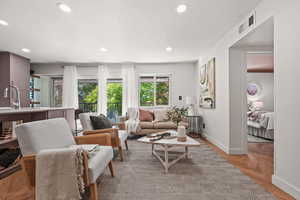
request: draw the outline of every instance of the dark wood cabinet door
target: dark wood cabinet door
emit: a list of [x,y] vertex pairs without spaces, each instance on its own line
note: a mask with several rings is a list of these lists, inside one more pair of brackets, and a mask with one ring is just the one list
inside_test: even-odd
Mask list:
[[65,112],[67,111],[63,110],[51,110],[53,111],[48,111],[48,119],[57,118],[65,118]]

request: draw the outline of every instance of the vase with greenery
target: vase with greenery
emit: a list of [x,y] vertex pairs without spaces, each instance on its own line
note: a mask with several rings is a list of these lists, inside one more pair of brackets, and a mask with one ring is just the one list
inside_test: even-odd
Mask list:
[[167,115],[168,119],[169,120],[175,123],[177,126],[178,128],[179,123],[183,121],[183,119],[187,116],[188,108],[183,107],[181,108],[175,106],[171,109],[167,111]]

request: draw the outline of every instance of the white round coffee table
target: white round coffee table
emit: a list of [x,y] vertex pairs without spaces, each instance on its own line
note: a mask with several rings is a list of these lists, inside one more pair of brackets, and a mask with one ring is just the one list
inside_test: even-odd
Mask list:
[[[168,173],[169,168],[180,160],[184,158],[188,158],[189,155],[188,148],[194,146],[199,146],[200,144],[199,142],[192,138],[188,136],[186,142],[181,142],[177,141],[177,138],[167,139],[163,139],[155,141],[151,141],[151,138],[150,138],[146,136],[136,140],[140,142],[153,145],[152,146],[152,155],[154,155],[160,162],[164,168],[165,169],[165,173]],[[185,151],[182,153],[183,152],[170,151],[171,148],[176,146],[185,147]],[[170,162],[169,161],[169,153],[175,153],[180,155],[175,159]],[[164,153],[164,160],[159,156],[158,152],[162,150],[158,150],[154,147],[161,146]],[[172,130],[168,131],[165,132],[171,132],[173,136],[174,135],[177,135],[176,131]]]

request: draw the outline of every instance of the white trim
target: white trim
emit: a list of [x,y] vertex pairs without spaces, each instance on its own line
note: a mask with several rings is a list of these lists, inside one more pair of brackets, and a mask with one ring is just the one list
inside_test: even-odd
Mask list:
[[243,136],[241,138],[241,147],[239,148],[230,148],[230,154],[234,154],[239,155],[248,154],[248,130],[247,123],[248,117],[247,119],[248,105],[248,101],[246,92],[247,90],[247,52],[243,51],[242,54],[243,58],[242,59],[243,74],[244,78],[242,84],[242,90],[241,88],[242,96],[241,106],[242,114],[242,120],[241,131],[243,134]]
[[229,154],[232,155],[242,155],[247,154],[247,151],[243,148],[229,148]]
[[300,199],[300,189],[293,185],[292,185],[283,179],[275,175],[273,175],[272,178],[272,182],[273,184],[281,189],[286,192],[293,196],[294,198],[299,199]]
[[221,143],[213,137],[212,137],[206,133],[203,133],[203,134],[207,140],[216,146],[224,152],[228,154],[229,154],[229,150],[228,147],[227,147],[223,144]]

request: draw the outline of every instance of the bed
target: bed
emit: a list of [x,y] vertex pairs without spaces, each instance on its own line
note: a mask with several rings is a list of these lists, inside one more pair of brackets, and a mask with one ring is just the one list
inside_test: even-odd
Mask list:
[[265,139],[274,140],[274,112],[258,111],[250,111],[247,113],[248,117],[247,123],[248,129],[248,134],[251,135],[258,137],[265,138]]

